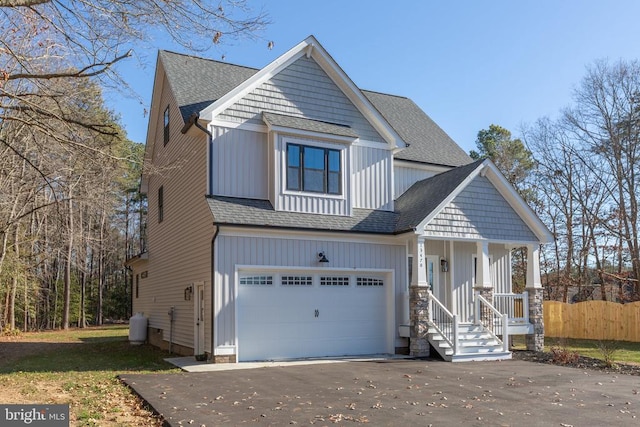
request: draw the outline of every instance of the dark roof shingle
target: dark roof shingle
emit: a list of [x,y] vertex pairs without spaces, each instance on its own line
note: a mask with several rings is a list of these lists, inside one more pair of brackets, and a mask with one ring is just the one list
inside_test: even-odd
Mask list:
[[[460,166],[472,162],[471,158],[427,115],[409,98],[368,91],[362,91],[365,96],[409,146],[395,154],[396,159],[447,166]],[[184,122],[187,123],[191,115],[199,112],[229,92],[256,73],[257,69],[230,64],[208,59],[165,51],[159,51],[159,58],[163,65],[170,85],[181,112]]]
[[477,169],[480,164],[484,162],[484,158],[475,162],[447,171],[426,179],[417,182],[413,185],[395,201],[395,212],[399,214],[396,230],[397,234],[414,229],[446,199],[471,173]]
[[392,234],[395,229],[398,215],[394,212],[364,209],[353,209],[353,216],[323,215],[293,212],[275,211],[269,200],[250,199],[218,196],[209,196],[207,200],[216,223],[224,225],[239,225],[269,227],[302,229],[326,231],[345,231],[367,233]]

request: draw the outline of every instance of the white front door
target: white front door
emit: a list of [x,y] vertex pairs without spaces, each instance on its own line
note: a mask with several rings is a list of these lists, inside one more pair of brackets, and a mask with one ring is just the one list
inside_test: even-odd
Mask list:
[[391,285],[383,274],[350,274],[327,272],[262,273],[241,274],[239,279],[238,302],[238,360],[242,361],[373,354],[393,352],[389,323],[393,319],[388,301]]

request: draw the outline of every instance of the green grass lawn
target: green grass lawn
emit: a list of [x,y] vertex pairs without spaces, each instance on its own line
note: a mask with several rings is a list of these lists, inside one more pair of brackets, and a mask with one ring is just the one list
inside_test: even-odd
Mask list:
[[[606,352],[611,352],[613,362],[622,363],[629,363],[640,364],[640,343],[636,342],[618,341],[587,340],[581,339],[559,338],[545,337],[545,351],[549,351],[553,347],[562,347],[568,350],[577,352],[579,355],[604,360]],[[523,350],[526,348],[523,336],[514,336],[513,348],[517,350]]]
[[133,346],[128,343],[128,325],[119,325],[104,327],[25,334],[0,340],[3,357],[0,361],[0,383],[3,387],[0,403],[70,403],[72,425],[94,426],[161,425],[141,405],[140,401],[116,377],[121,373],[180,372],[176,368],[162,360],[169,354],[149,345]]

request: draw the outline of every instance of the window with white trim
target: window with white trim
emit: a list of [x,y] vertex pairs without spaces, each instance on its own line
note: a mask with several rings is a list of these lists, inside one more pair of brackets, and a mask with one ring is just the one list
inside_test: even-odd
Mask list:
[[282,286],[313,286],[313,276],[282,276],[281,281]]
[[384,286],[384,280],[379,278],[365,277],[358,277],[356,282],[357,286],[364,287]]
[[320,276],[320,286],[349,286],[350,281],[348,276]]
[[240,285],[268,286],[273,285],[273,276],[258,275],[256,276],[246,276],[240,278]]
[[321,147],[317,147],[288,143],[287,146],[287,172],[286,181],[288,190],[340,195],[342,193],[341,152],[340,150]]

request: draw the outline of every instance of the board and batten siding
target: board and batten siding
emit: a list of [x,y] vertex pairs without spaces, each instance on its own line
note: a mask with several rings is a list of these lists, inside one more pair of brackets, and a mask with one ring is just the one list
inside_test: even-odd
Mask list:
[[[454,314],[460,315],[460,321],[472,321],[475,280],[475,261],[477,254],[477,244],[473,242],[449,241],[446,246],[453,245],[454,255],[453,260],[449,260],[451,273],[440,273],[440,284],[445,295],[441,300]],[[510,250],[501,244],[489,244],[491,283],[493,287],[493,292],[498,293],[512,292],[511,283]],[[438,250],[443,242],[429,241],[427,248],[427,254],[434,252],[444,253]],[[449,283],[451,277],[453,277],[453,283]],[[429,247],[435,248],[429,251]]]
[[[149,328],[162,330],[164,340],[169,341],[171,327],[168,313],[171,306],[175,307],[175,318],[173,328],[173,342],[186,347],[194,347],[194,299],[185,302],[184,293],[185,288],[196,282],[205,282],[206,319],[211,317],[211,290],[210,251],[213,232],[213,219],[205,198],[207,187],[207,172],[206,155],[207,137],[203,132],[200,138],[182,134],[180,130],[183,125],[180,112],[168,89],[169,85],[165,82],[159,101],[159,114],[163,114],[166,106],[170,104],[170,137],[166,147],[163,143],[162,116],[155,127],[154,162],[155,172],[149,175],[148,204],[148,222],[147,231],[149,260],[148,265],[148,277],[141,281],[139,298],[134,300],[134,311],[142,311],[149,319]],[[158,190],[162,185],[164,196],[164,217],[162,222],[158,223]],[[211,326],[208,321],[205,330],[205,349],[211,349]]]
[[303,56],[269,80],[261,85],[217,116],[218,119],[244,123],[263,124],[261,113],[265,111],[350,126],[362,140],[381,142],[385,141],[331,79],[313,59]]
[[392,173],[393,165],[392,152],[388,150],[357,145],[352,145],[352,173],[353,203],[355,208],[388,210],[392,212],[393,206],[392,182],[393,177]]
[[396,165],[394,167],[394,193],[393,198],[396,199],[411,187],[414,183],[430,177],[436,175],[436,172],[423,169],[413,168]]
[[394,280],[395,284],[394,295],[395,320],[394,331],[402,321],[402,294],[406,279],[406,247],[402,245],[390,245],[362,242],[347,242],[320,240],[311,236],[307,238],[292,238],[258,237],[226,235],[224,229],[216,240],[215,257],[216,268],[215,279],[214,311],[216,315],[215,334],[215,348],[235,348],[236,332],[236,266],[254,266],[258,272],[259,266],[306,267],[310,270],[322,269],[317,257],[318,252],[324,252],[330,261],[326,268],[361,269],[391,269],[395,271]]
[[509,242],[539,242],[535,235],[486,177],[478,176],[447,206],[425,227],[425,234],[430,237],[445,237],[471,239],[485,239]]
[[268,198],[268,145],[266,133],[239,129],[231,129],[214,125],[212,130],[213,140],[211,146],[211,156],[212,160],[211,173],[212,178],[211,189],[211,194],[233,197],[264,199]]

